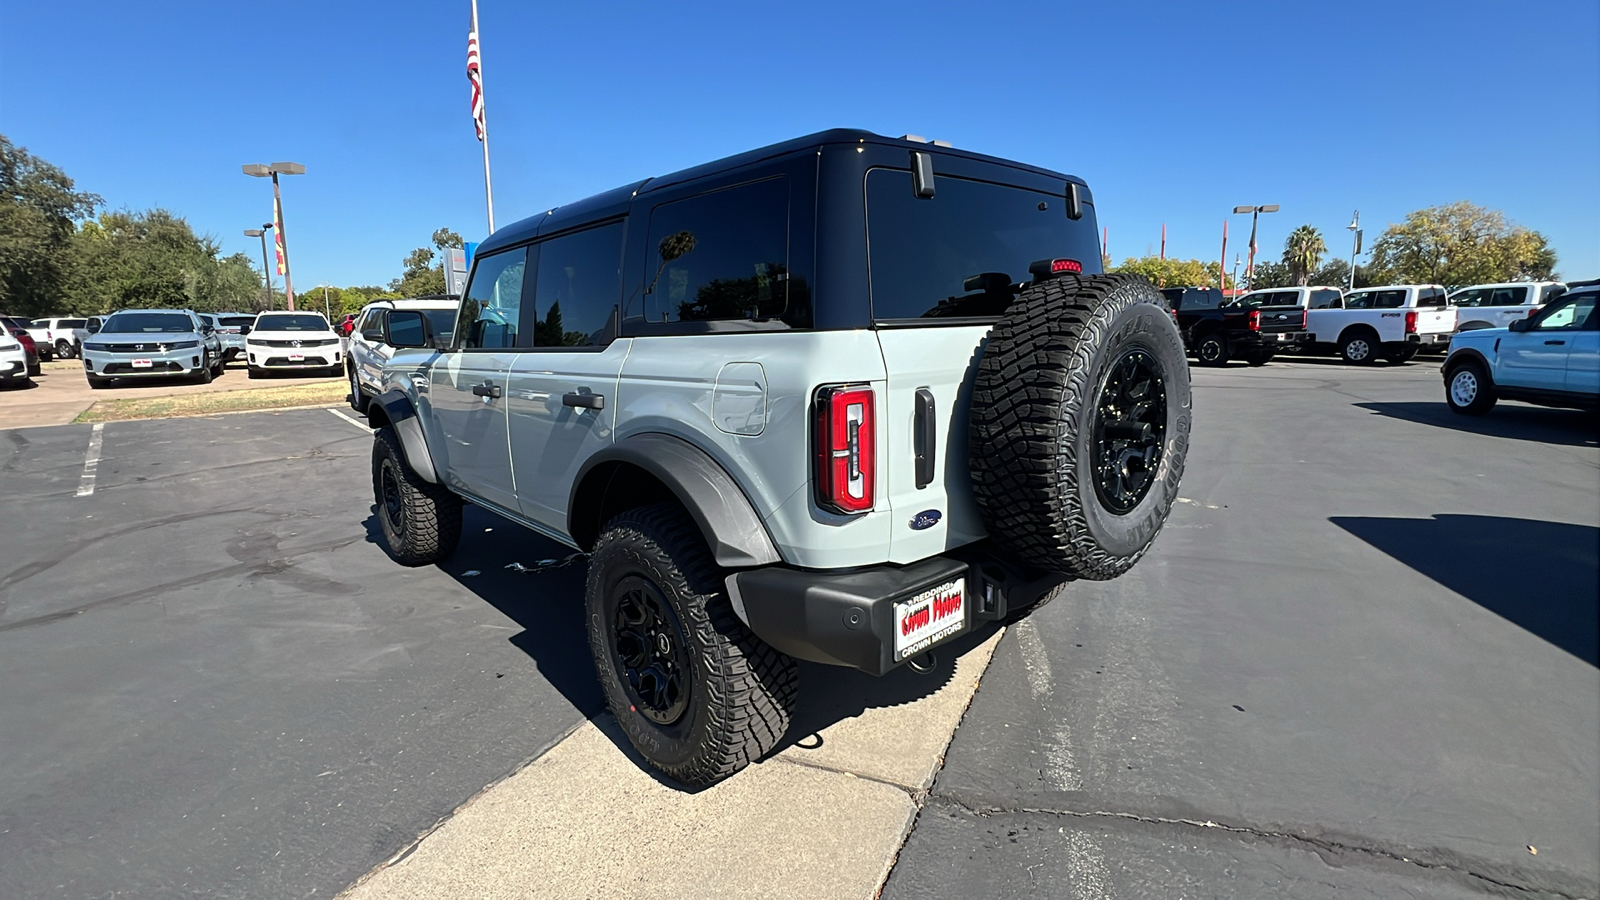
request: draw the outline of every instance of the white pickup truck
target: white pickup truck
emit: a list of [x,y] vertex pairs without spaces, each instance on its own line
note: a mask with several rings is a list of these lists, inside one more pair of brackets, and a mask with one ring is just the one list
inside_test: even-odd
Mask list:
[[1457,332],[1506,327],[1513,321],[1527,318],[1566,291],[1567,286],[1560,282],[1517,282],[1476,285],[1460,288],[1449,295],[1449,304],[1458,308]]
[[1274,306],[1297,305],[1307,310],[1306,330],[1313,336],[1306,352],[1336,352],[1351,364],[1369,364],[1380,358],[1395,364],[1407,362],[1424,348],[1446,348],[1456,328],[1456,309],[1447,305],[1446,288],[1437,285],[1397,285],[1358,289],[1344,294],[1336,287],[1316,286],[1265,289],[1243,295],[1238,302],[1249,303],[1254,298]]

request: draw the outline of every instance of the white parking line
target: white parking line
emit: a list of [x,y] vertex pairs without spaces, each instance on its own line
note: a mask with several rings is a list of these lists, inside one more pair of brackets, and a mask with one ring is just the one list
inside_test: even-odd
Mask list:
[[91,437],[86,452],[84,467],[76,493],[77,497],[91,496],[94,492],[97,470],[102,448],[102,441],[103,423],[97,423],[92,426]]
[[329,412],[342,420],[349,423],[358,429],[365,435],[371,436],[373,430],[367,425],[359,422],[337,409],[329,408]]

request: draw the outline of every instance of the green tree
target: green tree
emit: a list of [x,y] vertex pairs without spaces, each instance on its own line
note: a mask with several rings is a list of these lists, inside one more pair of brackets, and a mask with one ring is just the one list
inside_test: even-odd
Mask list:
[[1283,255],[1283,264],[1288,268],[1290,276],[1295,285],[1303,286],[1307,284],[1310,274],[1317,269],[1327,248],[1320,231],[1308,223],[1295,229],[1287,238]]
[[1547,279],[1553,277],[1557,258],[1543,235],[1509,222],[1502,212],[1463,201],[1414,211],[1402,223],[1388,226],[1372,246],[1371,267],[1395,283],[1437,283],[1452,287],[1470,284],[1529,279]]
[[434,246],[441,251],[450,248],[460,249],[464,247],[462,236],[447,228],[440,228],[434,232],[431,239]]
[[109,312],[121,308],[158,306],[220,311],[241,300],[236,279],[250,265],[239,254],[229,266],[233,274],[219,273],[218,244],[211,238],[197,236],[184,219],[160,208],[141,212],[118,211],[103,213],[97,220],[85,223],[76,233],[70,246],[74,262],[68,295],[73,309],[85,314]]
[[441,253],[447,249],[464,247],[462,236],[447,228],[439,228],[432,234],[431,241],[434,249],[418,248],[406,256],[403,261],[404,270],[400,277],[390,282],[389,291],[402,297],[414,297],[430,294],[440,294],[445,292],[444,263],[442,258],[435,266],[436,250]]
[[1287,265],[1266,260],[1258,259],[1249,273],[1246,287],[1250,290],[1292,286],[1295,282]]
[[63,171],[0,135],[0,310],[31,317],[68,310],[66,293],[71,276],[71,246],[76,229],[75,222],[91,216],[103,200],[96,195],[75,190],[74,182]]
[[1142,257],[1129,257],[1117,266],[1107,270],[1112,272],[1140,274],[1159,287],[1218,286],[1219,271],[1216,263],[1205,263],[1197,259],[1183,260],[1150,255]]

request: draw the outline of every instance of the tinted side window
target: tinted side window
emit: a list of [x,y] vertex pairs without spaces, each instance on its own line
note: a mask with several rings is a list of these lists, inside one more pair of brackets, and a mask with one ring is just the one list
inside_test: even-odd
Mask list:
[[1474,308],[1483,306],[1491,290],[1481,288],[1473,288],[1459,291],[1449,297],[1449,302],[1457,307]]
[[1445,292],[1442,288],[1423,288],[1418,291],[1417,307],[1444,307],[1448,300]]
[[1310,292],[1309,309],[1336,308],[1341,308],[1343,304],[1340,291],[1335,290],[1315,290]]
[[1403,289],[1376,291],[1361,295],[1361,305],[1358,305],[1354,298],[1347,298],[1347,306],[1351,308],[1402,308],[1405,302],[1407,292]]
[[[1012,284],[1030,281],[1029,266],[1035,261],[1059,258],[1077,259],[1088,273],[1100,271],[1099,237],[1089,214],[1076,221],[1067,218],[1064,198],[1030,190],[939,175],[932,199],[916,198],[910,171],[876,168],[869,171],[866,180],[871,298],[873,315],[876,320],[908,320],[942,318],[988,318],[1000,315],[1013,298]],[[1193,298],[1182,298],[1186,309]]]
[[1573,330],[1582,329],[1591,317],[1600,294],[1596,292],[1586,292],[1564,297],[1546,307],[1532,327],[1535,330]]
[[648,322],[788,319],[788,313],[808,304],[803,285],[791,283],[788,270],[789,187],[787,177],[777,177],[662,204],[652,211],[647,243],[651,257],[647,262],[643,312]]
[[457,349],[505,349],[517,346],[517,332],[527,260],[527,247],[475,258],[467,295],[461,304],[455,332],[458,339]]
[[1548,303],[1560,296],[1567,291],[1563,285],[1546,285],[1541,289],[1540,296],[1538,303]]
[[1487,305],[1492,306],[1516,306],[1526,303],[1528,290],[1526,287],[1516,287],[1514,288],[1499,288],[1494,290]]
[[604,345],[616,334],[615,314],[621,291],[621,259],[624,227],[622,222],[613,223],[547,240],[538,246],[537,280],[534,301],[533,346],[538,347],[572,347]]

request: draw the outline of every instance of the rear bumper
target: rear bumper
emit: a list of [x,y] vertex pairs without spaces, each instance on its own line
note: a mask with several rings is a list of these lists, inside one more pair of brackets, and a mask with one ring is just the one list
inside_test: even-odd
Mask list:
[[1453,333],[1432,333],[1428,334],[1406,334],[1406,344],[1417,344],[1423,347],[1443,346],[1448,345],[1453,337]]
[[[736,613],[764,642],[791,656],[818,663],[849,667],[880,676],[911,658],[1007,615],[1008,604],[1025,605],[1066,579],[1023,571],[975,548],[961,548],[962,560],[948,556],[933,557],[906,566],[882,565],[843,571],[822,571],[773,566],[734,572],[725,581]],[[895,604],[913,602],[924,592],[959,579],[963,590],[961,625],[924,646],[914,645],[897,655],[895,637]]]
[[1289,346],[1310,343],[1312,336],[1308,331],[1292,331],[1290,332],[1262,332],[1257,335],[1259,344],[1263,346]]

